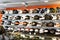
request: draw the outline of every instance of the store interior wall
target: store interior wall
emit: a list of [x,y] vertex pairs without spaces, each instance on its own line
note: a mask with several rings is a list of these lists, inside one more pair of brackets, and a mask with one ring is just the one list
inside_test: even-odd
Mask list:
[[41,6],[37,5],[31,6],[26,6],[28,7],[23,6],[19,8],[20,7],[16,8],[18,7],[9,8],[6,8],[6,10],[14,10],[18,9],[22,10],[27,9],[29,10],[30,9],[42,8],[53,8],[60,7],[60,4],[51,4],[49,5],[39,5]]

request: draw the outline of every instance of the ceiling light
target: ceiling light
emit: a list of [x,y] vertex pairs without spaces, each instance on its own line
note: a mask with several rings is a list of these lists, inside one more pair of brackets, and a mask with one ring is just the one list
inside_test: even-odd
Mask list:
[[47,2],[49,1],[45,1],[43,2]]

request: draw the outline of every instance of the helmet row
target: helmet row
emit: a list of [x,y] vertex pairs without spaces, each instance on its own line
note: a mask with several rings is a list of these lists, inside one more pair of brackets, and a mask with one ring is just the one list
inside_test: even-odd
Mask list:
[[38,19],[43,20],[60,20],[60,14],[54,15],[55,14],[51,15],[52,14],[48,15],[50,14],[46,14],[44,15],[32,15],[34,16],[30,15],[20,15],[22,16],[18,15],[16,16],[12,16],[6,15],[5,17],[5,14],[2,18],[2,19],[9,20],[31,20],[29,19],[34,20],[40,20]]
[[28,13],[59,13],[60,12],[60,8],[58,7],[56,8],[39,8],[33,9],[27,10],[29,9],[20,10],[16,9],[18,10],[3,10],[1,11],[3,15],[4,14],[8,14],[6,13],[12,14],[10,13],[14,14],[23,13],[23,14]]
[[14,22],[10,21],[3,21],[2,24],[5,25],[16,25],[27,26],[35,26],[46,27],[60,27],[60,23],[58,22],[38,22],[34,21],[30,22],[25,21],[21,22],[17,21]]
[[[29,29],[25,29],[20,31],[27,34],[39,35],[44,34],[50,35],[49,34],[51,35],[60,35],[60,34],[59,31],[60,32],[59,30],[58,32],[58,30],[53,28],[51,29],[45,28],[47,29],[40,28],[42,29],[36,29],[38,28],[34,29],[33,28]],[[59,34],[56,34],[58,33],[59,33]]]
[[59,32],[60,32],[60,31],[57,31],[59,30],[52,28],[53,29],[49,29],[45,28],[46,29],[42,28],[41,29],[35,28],[17,28],[17,30],[16,30],[12,28],[9,28],[6,30],[11,31],[18,32],[22,32],[24,34],[28,34],[33,35],[31,34],[36,35],[45,34],[50,35],[48,34],[52,35],[50,34],[56,35],[60,35],[60,34],[55,34]]

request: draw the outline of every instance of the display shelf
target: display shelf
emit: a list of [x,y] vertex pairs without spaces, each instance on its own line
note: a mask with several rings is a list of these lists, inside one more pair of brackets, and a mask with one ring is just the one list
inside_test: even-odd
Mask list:
[[[9,13],[9,12],[5,14],[4,13],[2,19],[4,21],[6,22],[3,24],[4,27],[8,26],[7,30],[8,29],[8,32],[10,30],[14,31],[14,32],[18,32],[19,31],[19,32],[23,32],[24,33],[25,32],[25,35],[29,35],[30,37],[29,32],[31,32],[30,29],[34,29],[32,30],[33,33],[32,34],[35,36],[36,35],[36,36],[41,36],[41,33],[40,33],[41,31],[44,32],[42,34],[44,34],[44,36],[47,36],[47,37],[50,36],[50,34],[53,34],[54,37],[56,32],[59,32],[60,33],[59,29],[60,30],[60,25],[56,24],[56,23],[60,23],[60,19],[59,18],[57,19],[57,15],[60,16],[60,14],[59,13],[28,13],[28,12],[25,12],[23,11],[22,13],[18,13],[18,10],[14,10],[14,11],[12,10],[13,12],[12,13]],[[25,19],[26,18],[30,20],[27,20]],[[28,15],[29,17],[26,17]],[[20,16],[17,18],[17,16]],[[4,17],[6,17],[5,20]],[[46,23],[43,25],[43,23]],[[60,35],[60,34],[57,34],[57,35]],[[6,16],[8,16],[7,18]],[[18,21],[17,23],[16,21]],[[56,25],[58,25],[58,27]],[[23,28],[23,30],[21,30]],[[27,30],[25,30],[27,28]],[[37,33],[36,31],[38,31]],[[28,34],[26,32],[28,32]],[[28,11],[28,10],[25,10]],[[15,13],[13,14],[13,13]],[[36,16],[36,15],[38,15]],[[48,16],[46,17],[46,16]],[[19,18],[19,17],[21,17]],[[11,21],[9,22],[9,21]],[[24,23],[24,22],[26,22]],[[29,30],[28,29],[29,28]],[[37,34],[39,34],[37,35]],[[24,13],[23,12],[24,12]],[[46,14],[46,15],[45,15]],[[18,19],[18,20],[17,19]],[[26,23],[27,22],[27,23]],[[37,30],[36,30],[37,29]],[[34,33],[35,33],[35,34]],[[46,34],[45,33],[46,33]],[[47,34],[48,33],[48,34]]]
[[60,27],[49,27],[37,26],[29,26],[17,25],[2,25],[4,26],[15,27],[20,28],[18,27],[23,28],[35,28],[42,29],[40,28],[47,29],[54,29],[52,28],[56,29],[60,29]]

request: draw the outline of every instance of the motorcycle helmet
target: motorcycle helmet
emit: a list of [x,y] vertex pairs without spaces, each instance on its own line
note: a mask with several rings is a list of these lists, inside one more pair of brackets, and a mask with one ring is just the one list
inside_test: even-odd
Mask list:
[[18,14],[18,11],[17,10],[13,10],[13,14]]
[[2,10],[2,14],[5,14],[5,12],[6,11]]
[[34,9],[32,13],[39,13],[39,10],[35,9]]
[[17,17],[14,19],[19,20],[21,19],[21,16],[15,16]]
[[56,18],[57,16],[57,20],[60,20],[60,14],[57,14]]
[[50,32],[51,34],[55,34],[56,30],[54,29],[50,29]]
[[54,27],[60,27],[60,23],[56,23]]
[[43,18],[41,16],[35,15],[34,18],[34,20],[39,20],[39,18]]
[[4,21],[2,21],[2,26],[4,23]]
[[32,26],[37,26],[38,23],[34,21],[34,22],[31,23]]
[[42,8],[40,13],[43,14],[45,12],[44,8],[43,10]]
[[44,20],[52,20],[53,18],[51,15],[45,14],[44,18],[46,19]]
[[31,17],[27,15],[26,17],[25,15],[25,20],[29,20],[30,18]]
[[54,22],[53,22],[46,23],[46,26],[49,27],[54,27],[55,22],[54,24]]
[[15,25],[19,25],[19,21],[15,21]]
[[12,21],[7,21],[7,25],[11,25]]
[[22,13],[27,14],[25,13],[29,13],[29,11],[25,9],[25,11],[24,9]]
[[28,22],[23,22],[23,26],[27,26]]
[[50,13],[55,13],[56,11],[54,8],[50,8]]
[[60,7],[56,7],[57,14],[58,13],[60,12]]
[[8,20],[8,16],[6,16],[5,19]]

